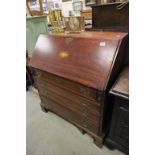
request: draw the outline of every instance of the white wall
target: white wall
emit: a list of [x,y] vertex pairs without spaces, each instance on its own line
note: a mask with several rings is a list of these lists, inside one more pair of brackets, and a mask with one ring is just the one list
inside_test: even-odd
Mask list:
[[73,11],[72,2],[72,1],[69,2],[61,3],[62,12],[63,16],[69,16],[69,11]]

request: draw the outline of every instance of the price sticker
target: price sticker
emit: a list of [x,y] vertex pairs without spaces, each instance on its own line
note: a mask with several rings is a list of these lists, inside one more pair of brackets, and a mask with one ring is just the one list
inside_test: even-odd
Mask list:
[[100,42],[100,46],[105,46],[107,44],[104,42]]

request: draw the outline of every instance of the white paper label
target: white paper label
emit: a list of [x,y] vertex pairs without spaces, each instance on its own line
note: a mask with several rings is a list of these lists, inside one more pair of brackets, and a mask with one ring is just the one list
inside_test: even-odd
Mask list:
[[105,46],[107,44],[104,42],[100,42],[100,46]]

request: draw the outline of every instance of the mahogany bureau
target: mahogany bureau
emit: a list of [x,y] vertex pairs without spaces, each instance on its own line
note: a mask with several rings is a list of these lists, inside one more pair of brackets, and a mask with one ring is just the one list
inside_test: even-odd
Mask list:
[[109,97],[113,97],[111,104],[113,103],[114,105],[112,114],[112,118],[110,130],[109,134],[106,140],[106,142],[112,149],[112,147],[117,148],[124,152],[128,154],[129,152],[129,70],[128,66],[124,68],[124,69],[120,74],[112,88],[111,87],[110,94],[111,96]]
[[53,34],[51,33],[41,34],[38,39],[29,65],[35,70],[35,75],[34,79],[37,85],[41,101],[41,106],[44,111],[51,111],[62,117],[75,125],[83,131],[91,135],[94,139],[95,144],[101,147],[102,146],[106,131],[106,124],[107,120],[106,113],[106,99],[107,93],[119,71],[120,71],[124,58],[126,46],[128,42],[128,34],[119,32],[82,32],[77,34]]

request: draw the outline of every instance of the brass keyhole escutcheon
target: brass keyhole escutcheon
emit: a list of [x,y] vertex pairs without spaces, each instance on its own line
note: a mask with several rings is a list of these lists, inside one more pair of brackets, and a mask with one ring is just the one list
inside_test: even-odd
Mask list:
[[74,39],[71,37],[67,37],[66,40],[66,44],[68,45],[73,42]]

